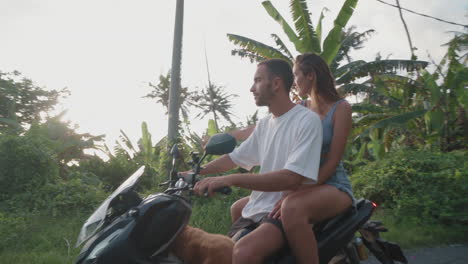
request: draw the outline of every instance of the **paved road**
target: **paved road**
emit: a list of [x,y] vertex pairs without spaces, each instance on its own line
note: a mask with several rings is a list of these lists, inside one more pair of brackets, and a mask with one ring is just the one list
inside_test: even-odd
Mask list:
[[[468,244],[462,245],[458,244],[456,245],[451,245],[446,247],[428,248],[416,250],[411,250],[405,251],[405,255],[407,258],[409,264],[468,264]],[[362,262],[368,264],[378,264],[381,263],[371,256],[368,261]]]

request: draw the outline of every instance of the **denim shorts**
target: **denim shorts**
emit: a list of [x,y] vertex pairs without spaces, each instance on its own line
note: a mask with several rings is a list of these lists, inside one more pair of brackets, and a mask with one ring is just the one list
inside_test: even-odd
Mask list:
[[351,184],[345,169],[341,161],[340,162],[337,167],[335,173],[324,183],[335,187],[339,190],[349,195],[352,200],[353,204],[354,207],[355,205],[355,199],[353,195]]

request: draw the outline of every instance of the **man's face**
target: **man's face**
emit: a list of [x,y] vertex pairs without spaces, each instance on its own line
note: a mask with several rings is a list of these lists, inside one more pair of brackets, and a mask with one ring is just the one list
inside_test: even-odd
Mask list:
[[269,106],[271,99],[274,95],[273,87],[273,83],[270,79],[270,75],[265,65],[258,66],[254,76],[254,83],[251,88],[250,91],[253,93],[256,105],[259,106]]

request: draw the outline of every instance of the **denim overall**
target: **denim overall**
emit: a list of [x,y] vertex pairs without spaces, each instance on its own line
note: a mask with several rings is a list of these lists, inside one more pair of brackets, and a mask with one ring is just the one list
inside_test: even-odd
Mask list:
[[[348,194],[352,199],[354,205],[355,201],[352,191],[351,184],[345,169],[344,168],[341,159],[338,165],[337,165],[335,173],[324,183],[330,185],[331,185],[344,192]],[[345,100],[343,99],[336,102],[335,103],[322,121],[323,132],[323,136],[322,149],[321,151],[322,157],[327,154],[330,150],[332,140],[333,136],[333,116],[337,106],[341,102]],[[321,167],[326,160],[322,159],[320,162]],[[301,105],[306,106],[306,102],[305,100],[301,102]]]

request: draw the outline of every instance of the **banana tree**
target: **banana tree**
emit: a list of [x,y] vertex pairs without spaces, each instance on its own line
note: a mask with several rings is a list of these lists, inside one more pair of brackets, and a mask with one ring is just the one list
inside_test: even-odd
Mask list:
[[[301,53],[312,52],[318,54],[330,65],[341,48],[343,38],[343,30],[351,17],[357,4],[358,0],[346,0],[334,21],[334,25],[322,42],[322,21],[324,17],[324,11],[323,9],[315,27],[313,26],[310,13],[307,4],[305,0],[290,0],[291,13],[294,23],[294,29],[289,25],[281,14],[273,5],[270,1],[265,1],[261,3],[267,12],[275,21],[279,23],[290,42],[292,42],[297,52]],[[232,51],[232,54],[251,59],[251,61],[257,61],[269,58],[280,58],[293,62],[293,56],[281,38],[276,34],[270,34],[278,48],[273,47],[250,38],[234,34],[227,34],[229,40],[241,48]]]
[[[324,15],[324,9],[321,13],[315,28],[312,24],[311,14],[305,0],[290,0],[291,14],[293,18],[295,29],[290,26],[270,1],[264,1],[262,5],[270,16],[281,25],[284,32],[298,53],[311,52],[318,54],[328,63],[334,75],[337,79],[337,85],[342,86],[343,94],[347,94],[349,89],[366,89],[370,88],[354,82],[356,79],[371,75],[393,72],[400,70],[411,72],[425,67],[427,62],[407,60],[383,60],[379,58],[375,61],[367,62],[361,60],[353,61],[349,54],[351,50],[361,49],[365,41],[373,34],[375,30],[369,30],[362,32],[356,32],[354,26],[344,30],[347,23],[353,13],[358,1],[345,0],[334,22],[334,26],[322,42],[322,22]],[[253,62],[269,58],[278,58],[288,60],[292,66],[294,58],[291,52],[283,41],[275,34],[271,35],[277,47],[273,47],[258,41],[240,35],[228,34],[228,39],[240,48],[232,50],[232,54],[248,58]]]
[[[359,92],[365,95],[362,103],[353,105],[353,110],[355,114],[355,128],[353,132],[356,140],[353,144],[359,147],[356,151],[363,157],[369,149],[376,158],[380,158],[396,144],[413,145],[425,148],[435,148],[445,151],[466,147],[464,138],[467,133],[465,122],[467,99],[468,68],[466,66],[466,53],[462,55],[467,49],[468,43],[466,34],[460,34],[447,44],[448,50],[440,64],[436,65],[436,71],[432,73],[426,70],[420,70],[416,78],[394,74],[385,74],[375,75],[370,79],[358,85],[346,85],[347,92]],[[343,75],[342,80],[348,77]]]
[[425,91],[421,95],[423,101],[428,112],[425,117],[426,130],[431,137],[437,140],[442,151],[448,151],[454,149],[466,147],[464,139],[468,131],[465,123],[468,100],[467,84],[468,84],[467,52],[468,48],[468,34],[464,33],[459,33],[447,44],[448,48],[447,53],[436,67],[436,71],[432,74],[427,71],[423,71],[419,80],[426,87]]

